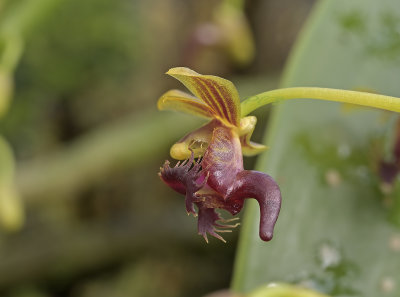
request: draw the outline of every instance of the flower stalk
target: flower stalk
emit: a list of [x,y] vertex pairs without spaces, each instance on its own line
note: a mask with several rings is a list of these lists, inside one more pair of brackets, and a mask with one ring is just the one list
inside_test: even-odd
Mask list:
[[224,209],[234,216],[240,212],[246,199],[253,198],[258,202],[260,209],[259,237],[266,242],[272,239],[274,228],[281,208],[281,193],[279,187],[272,177],[265,173],[243,168],[243,155],[250,156],[258,154],[266,150],[266,146],[252,142],[250,139],[257,121],[256,117],[247,115],[261,106],[290,99],[314,99],[346,103],[400,112],[400,99],[393,97],[363,92],[311,87],[299,87],[273,90],[253,96],[240,103],[239,95],[233,83],[217,76],[203,75],[184,67],[171,68],[167,73],[181,82],[190,90],[192,94],[176,90],[171,90],[162,95],[157,105],[160,110],[174,110],[209,119],[208,123],[198,129],[187,134],[171,147],[170,154],[174,159],[183,161],[171,166],[168,160],[160,169],[159,177],[171,188],[185,197],[185,205],[187,213],[198,217],[198,232],[208,242],[207,234],[224,241],[219,233],[228,232],[230,228],[235,228],[238,224],[226,224],[237,218],[227,220],[221,217],[217,210]]
[[310,99],[321,100],[345,103],[381,109],[396,112],[400,112],[400,98],[389,96],[372,93],[338,89],[311,87],[295,87],[291,88],[286,88],[273,90],[265,92],[249,97],[241,103],[241,116],[243,117],[249,114],[253,111],[262,106],[287,100],[296,99]]

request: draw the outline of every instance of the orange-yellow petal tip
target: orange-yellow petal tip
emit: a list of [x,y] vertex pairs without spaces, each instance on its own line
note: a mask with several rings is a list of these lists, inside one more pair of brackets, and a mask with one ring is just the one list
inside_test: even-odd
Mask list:
[[173,67],[175,68],[171,68],[165,73],[172,76],[177,75],[184,75],[188,76],[193,75],[200,75],[200,74],[194,71],[189,68],[185,67]]

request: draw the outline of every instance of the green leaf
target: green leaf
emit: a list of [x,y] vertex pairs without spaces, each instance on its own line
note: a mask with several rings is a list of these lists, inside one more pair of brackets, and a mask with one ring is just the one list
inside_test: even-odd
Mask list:
[[21,229],[24,219],[24,213],[23,206],[15,186],[14,181],[15,160],[11,148],[7,142],[0,136],[0,210],[0,227],[3,227],[9,231],[15,231]]
[[[392,197],[400,196],[396,189],[391,193],[382,191],[377,169],[380,160],[390,155],[397,115],[376,110],[362,109],[345,112],[342,104],[305,100],[280,103],[274,108],[266,143],[271,149],[259,159],[257,169],[266,172],[275,178],[281,187],[283,199],[281,213],[276,226],[274,239],[267,244],[258,238],[258,209],[256,203],[248,203],[238,251],[233,281],[233,289],[240,292],[248,292],[260,285],[270,282],[284,282],[304,285],[333,296],[400,296],[400,230],[393,217],[399,218],[399,213],[393,213],[393,206],[388,206],[385,202]],[[372,90],[382,94],[400,96],[400,7],[397,0],[327,0],[319,3],[315,9],[293,52],[286,69],[282,87],[308,86]],[[381,151],[389,151],[385,156]]]

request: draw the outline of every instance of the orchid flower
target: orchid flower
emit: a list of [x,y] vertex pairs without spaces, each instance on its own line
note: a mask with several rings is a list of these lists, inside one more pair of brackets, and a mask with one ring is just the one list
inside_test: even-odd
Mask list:
[[[164,94],[158,101],[158,108],[178,110],[211,119],[209,123],[186,135],[171,148],[171,155],[174,159],[187,160],[171,168],[167,160],[161,169],[160,174],[161,179],[172,188],[185,196],[186,211],[190,214],[198,215],[198,232],[207,240],[207,233],[224,241],[218,232],[228,231],[219,228],[234,228],[239,224],[226,224],[232,220],[223,220],[215,209],[225,209],[233,215],[237,214],[242,209],[245,198],[255,198],[259,203],[261,212],[260,237],[264,240],[271,240],[273,229],[279,213],[281,202],[281,196],[279,188],[275,181],[265,173],[254,171],[244,170],[242,153],[246,155],[253,155],[266,149],[263,145],[253,143],[249,140],[256,124],[256,118],[252,116],[240,118],[240,102],[238,92],[230,81],[215,76],[201,75],[187,68],[173,68],[166,73],[181,81],[195,96],[176,90],[172,90]],[[198,158],[195,164],[193,158]],[[197,213],[193,205],[197,206]]]
[[186,213],[198,216],[198,232],[208,242],[207,233],[225,242],[219,232],[230,232],[229,228],[235,228],[238,224],[230,223],[238,219],[223,219],[216,209],[223,209],[235,216],[243,207],[245,198],[255,198],[260,206],[260,218],[259,235],[262,240],[267,241],[272,240],[274,227],[278,217],[281,205],[281,193],[279,187],[272,177],[265,173],[252,170],[243,170],[243,155],[252,156],[264,151],[268,147],[250,141],[257,119],[253,116],[246,116],[260,106],[286,99],[305,98],[335,101],[361,105],[395,111],[400,111],[400,98],[360,92],[320,88],[291,88],[274,90],[251,97],[241,103],[236,89],[232,82],[216,76],[203,75],[184,67],[171,68],[167,73],[181,82],[190,90],[193,95],[177,90],[171,90],[162,95],[158,102],[158,109],[163,110],[176,110],[209,119],[208,123],[196,130],[187,134],[171,147],[170,153],[173,159],[180,160],[173,168],[167,160],[160,169],[159,175],[166,184],[179,193],[185,196]]

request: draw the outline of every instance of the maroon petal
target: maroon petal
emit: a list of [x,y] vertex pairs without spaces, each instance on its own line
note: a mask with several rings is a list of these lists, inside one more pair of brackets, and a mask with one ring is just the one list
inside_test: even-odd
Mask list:
[[279,214],[281,205],[281,194],[278,184],[268,175],[261,172],[244,170],[238,174],[235,184],[235,188],[227,199],[227,203],[230,200],[239,200],[247,198],[253,198],[258,201],[260,208],[260,225],[259,234],[261,239],[265,241],[271,240],[273,236],[273,230]]
[[194,159],[194,155],[192,151],[191,157],[183,162],[182,163],[178,162],[175,167],[171,168],[169,165],[169,161],[166,161],[164,165],[160,170],[159,175],[163,181],[177,192],[185,195],[185,203],[187,212],[196,215],[193,203],[202,201],[203,199],[198,197],[195,193],[203,187],[207,181],[208,176],[202,168],[201,165],[201,161],[200,157],[193,165]]
[[232,232],[231,230],[227,229],[222,230],[217,228],[233,228],[237,227],[240,223],[232,224],[221,224],[224,223],[228,223],[236,220],[239,218],[236,218],[229,220],[224,219],[218,214],[214,208],[209,208],[205,207],[203,203],[197,203],[199,211],[198,218],[198,234],[203,236],[207,243],[208,243],[207,233],[219,239],[224,242],[226,242],[221,235],[217,234],[223,232]]
[[231,230],[222,230],[217,228],[235,227],[237,225],[223,225],[223,220],[215,210],[216,208],[228,210],[233,216],[242,210],[245,198],[255,198],[260,206],[260,228],[259,233],[262,240],[268,241],[272,239],[274,227],[279,214],[281,203],[281,195],[278,185],[270,176],[261,172],[243,170],[241,147],[237,131],[229,127],[216,125],[212,133],[212,137],[203,157],[194,162],[194,154],[192,149],[190,158],[181,164],[177,164],[174,168],[170,168],[168,160],[164,165],[160,172],[161,179],[176,191],[186,196],[186,211],[195,214],[194,204],[198,205],[198,232],[207,240],[207,233],[223,241],[225,241],[217,232],[227,232]]
[[[281,195],[280,190],[276,182],[268,175],[264,173],[256,171],[251,171],[243,170],[236,175],[235,181],[229,195],[225,198],[218,193],[201,195],[205,200],[199,204],[199,232],[204,238],[206,232],[220,239],[220,236],[215,236],[215,227],[222,227],[216,223],[217,219],[221,221],[217,213],[215,216],[211,210],[218,208],[227,210],[233,215],[240,212],[244,204],[244,200],[248,198],[253,198],[258,201],[260,208],[260,223],[259,234],[261,239],[265,241],[271,240],[273,236],[273,230],[279,214],[281,205]],[[200,215],[201,211],[205,214],[201,217]],[[206,210],[201,210],[201,207],[206,208]]]
[[209,174],[208,185],[224,197],[226,197],[231,189],[235,181],[237,173],[243,170],[243,161],[240,142],[237,133],[228,127],[220,126],[214,129],[212,138],[207,150],[207,155],[204,156],[203,165],[207,166]]

